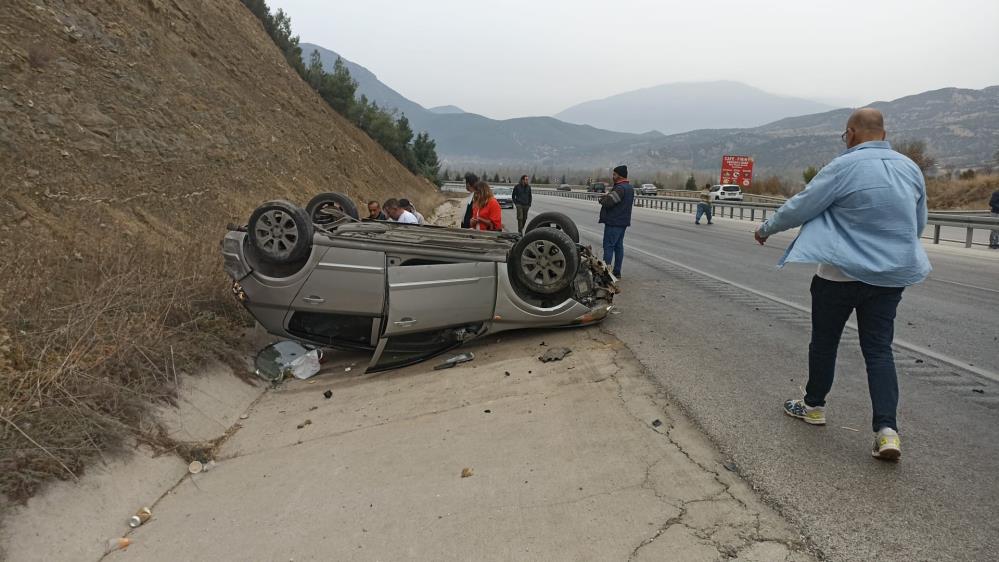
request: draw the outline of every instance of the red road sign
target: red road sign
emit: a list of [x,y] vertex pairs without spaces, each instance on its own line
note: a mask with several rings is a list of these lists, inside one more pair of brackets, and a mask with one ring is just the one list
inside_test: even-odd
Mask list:
[[754,159],[749,156],[743,156],[723,155],[722,162],[720,183],[738,185],[745,188],[750,186],[752,178]]

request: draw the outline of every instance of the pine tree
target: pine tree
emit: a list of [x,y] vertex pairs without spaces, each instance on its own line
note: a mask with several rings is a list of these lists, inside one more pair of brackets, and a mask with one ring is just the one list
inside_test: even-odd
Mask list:
[[692,173],[687,180],[685,185],[685,189],[693,191],[697,189],[697,183]]

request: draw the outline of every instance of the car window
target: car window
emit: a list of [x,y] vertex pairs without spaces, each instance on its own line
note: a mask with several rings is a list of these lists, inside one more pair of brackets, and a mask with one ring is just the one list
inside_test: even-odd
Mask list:
[[730,192],[739,191],[740,189],[739,187],[735,186],[724,186],[723,190]]
[[715,192],[720,190],[722,188],[719,186],[711,186],[713,187],[709,190],[712,192]]
[[334,314],[321,312],[295,311],[289,320],[288,329],[289,333],[310,340],[327,344],[348,347],[360,347],[369,348],[373,345],[372,340],[373,331],[377,338],[377,327],[372,325],[380,319],[367,316]]

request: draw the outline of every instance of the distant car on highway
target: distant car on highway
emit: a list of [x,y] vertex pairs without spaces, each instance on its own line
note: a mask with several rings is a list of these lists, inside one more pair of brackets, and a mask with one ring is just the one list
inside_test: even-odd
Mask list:
[[557,187],[558,192],[559,191],[571,191],[571,186],[568,184],[562,184]]
[[606,184],[602,182],[594,182],[587,187],[587,192],[596,193],[606,193]]
[[730,184],[723,184],[719,185],[713,185],[709,191],[709,196],[712,201],[726,200],[743,201],[743,193],[741,189],[738,185]]
[[514,208],[514,205],[512,197],[512,193],[513,189],[509,187],[494,187],[493,192],[494,196],[499,204],[500,208]]
[[645,183],[647,184],[642,184],[638,190],[638,193],[642,195],[657,195],[659,189],[653,184]]

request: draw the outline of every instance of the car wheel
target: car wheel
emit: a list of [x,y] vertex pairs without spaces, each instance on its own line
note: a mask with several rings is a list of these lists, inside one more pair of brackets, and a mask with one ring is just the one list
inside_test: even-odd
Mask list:
[[539,214],[526,225],[525,232],[529,232],[537,228],[552,228],[564,232],[573,242],[578,243],[580,239],[578,229],[574,222],[567,216],[561,213],[555,212],[545,212]]
[[514,245],[508,260],[508,269],[521,285],[532,292],[541,295],[552,295],[569,287],[576,275],[579,265],[579,257],[576,245],[564,232],[551,228],[538,228],[528,232]]
[[306,207],[306,211],[308,215],[312,220],[314,224],[321,225],[327,225],[332,223],[347,216],[356,220],[359,216],[356,206],[352,200],[344,194],[333,192],[328,192],[319,194],[312,198]]
[[313,231],[313,225],[306,212],[292,203],[282,200],[274,200],[259,206],[251,215],[248,225],[248,234],[250,242],[257,255],[265,261],[277,264],[286,264],[296,262],[307,256],[311,250]]

